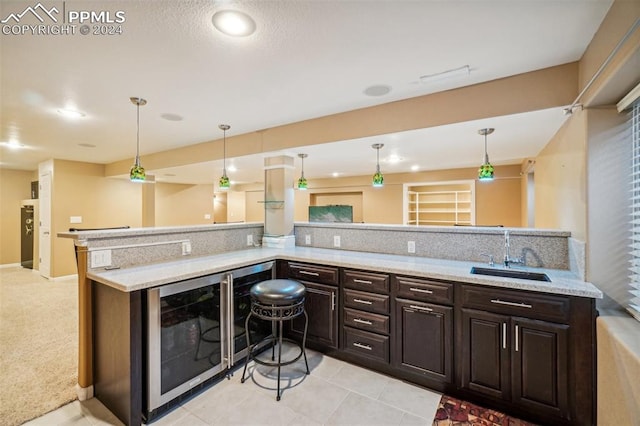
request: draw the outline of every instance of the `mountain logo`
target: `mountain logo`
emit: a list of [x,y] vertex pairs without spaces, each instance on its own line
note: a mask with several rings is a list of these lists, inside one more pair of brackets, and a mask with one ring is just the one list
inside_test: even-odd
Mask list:
[[25,8],[23,12],[19,13],[11,13],[4,19],[0,23],[5,24],[12,20],[16,23],[19,23],[22,18],[26,15],[30,14],[36,17],[41,23],[45,22],[43,16],[46,16],[51,19],[54,23],[58,22],[57,18],[53,15],[59,13],[58,9],[55,6],[48,10],[40,2],[33,6],[29,6]]

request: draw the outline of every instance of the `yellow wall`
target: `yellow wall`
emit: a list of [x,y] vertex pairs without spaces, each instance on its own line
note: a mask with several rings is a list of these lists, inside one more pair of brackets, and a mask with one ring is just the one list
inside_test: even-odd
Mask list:
[[[67,231],[70,227],[85,228],[125,226],[138,227],[142,226],[142,184],[133,183],[128,181],[104,177],[104,165],[62,160],[54,160],[54,179],[52,185],[52,205],[51,219],[52,227],[51,276],[58,277],[77,273],[75,262],[74,248],[72,240],[55,237],[57,233]],[[70,224],[70,216],[82,216],[82,224]]]
[[[193,225],[213,223],[214,219],[218,221],[217,215],[214,217],[213,188],[213,184],[202,185],[176,184],[164,183],[155,183],[155,226]],[[209,219],[205,219],[205,215],[209,215]],[[226,210],[224,214],[226,217]]]
[[586,181],[586,116],[585,112],[578,110],[568,119],[558,132],[536,158],[535,179],[535,227],[540,228],[558,229],[572,232],[573,237],[586,242],[586,199],[585,195]]
[[0,169],[0,265],[19,263],[21,259],[21,249],[20,245],[21,231],[21,200],[31,199],[31,181],[37,180],[32,171]]

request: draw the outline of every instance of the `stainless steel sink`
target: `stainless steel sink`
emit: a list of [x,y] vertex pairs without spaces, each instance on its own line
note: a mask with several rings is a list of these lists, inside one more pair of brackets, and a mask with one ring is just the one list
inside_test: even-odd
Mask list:
[[487,268],[479,267],[472,267],[470,273],[472,274],[476,274],[492,276],[530,280],[551,282],[551,280],[546,274],[542,273],[508,269]]

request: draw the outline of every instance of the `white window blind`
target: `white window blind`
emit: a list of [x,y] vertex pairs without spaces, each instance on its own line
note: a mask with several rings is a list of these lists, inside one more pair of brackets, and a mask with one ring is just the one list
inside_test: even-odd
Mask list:
[[636,100],[633,104],[631,111],[631,134],[633,150],[631,187],[631,260],[630,291],[631,295],[627,309],[636,319],[640,321],[640,100]]

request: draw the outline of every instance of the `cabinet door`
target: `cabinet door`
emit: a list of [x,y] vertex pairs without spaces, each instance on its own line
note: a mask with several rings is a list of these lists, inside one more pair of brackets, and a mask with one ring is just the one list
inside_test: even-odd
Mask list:
[[[307,342],[314,343],[325,347],[338,348],[338,312],[336,308],[337,304],[337,287],[303,281],[306,288],[305,303],[305,307],[309,320],[307,335]],[[290,331],[301,338],[304,330],[304,316],[299,316],[292,321],[291,327]]]
[[462,309],[462,326],[461,387],[498,399],[510,400],[510,364],[509,337],[510,317],[497,314],[469,309]]
[[568,377],[567,350],[568,326],[542,321],[523,318],[513,318],[512,369],[512,388],[513,402],[517,404],[540,412],[544,411],[550,414],[564,416],[568,408]]
[[452,353],[453,339],[452,335],[453,317],[453,308],[439,305],[396,299],[396,352],[394,362],[395,366],[409,372],[445,383],[452,383]]

